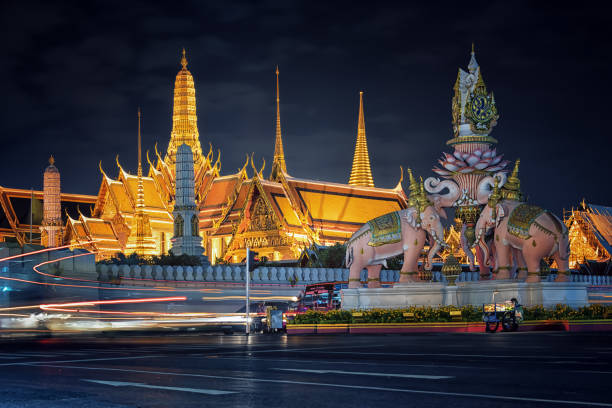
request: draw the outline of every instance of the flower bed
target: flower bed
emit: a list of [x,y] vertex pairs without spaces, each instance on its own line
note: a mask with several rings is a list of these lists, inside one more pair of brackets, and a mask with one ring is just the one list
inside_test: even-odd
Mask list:
[[[318,324],[384,323],[441,322],[461,321],[466,322],[482,322],[482,308],[474,306],[457,307],[453,306],[441,306],[439,307],[411,307],[404,309],[378,309],[359,311],[340,310],[327,312],[309,311],[303,314],[296,315],[294,319],[287,324],[291,325]],[[599,320],[612,319],[612,305],[603,305],[595,304],[574,309],[566,305],[560,304],[553,308],[546,308],[542,306],[524,307],[524,320],[566,320],[570,321],[581,320]],[[461,311],[461,317],[451,317],[451,311]]]

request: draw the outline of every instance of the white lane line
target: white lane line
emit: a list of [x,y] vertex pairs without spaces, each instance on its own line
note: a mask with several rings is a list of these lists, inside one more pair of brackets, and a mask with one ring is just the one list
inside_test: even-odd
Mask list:
[[279,359],[256,357],[249,356],[241,357],[219,357],[216,355],[206,355],[207,358],[213,360],[229,360],[246,362],[249,361],[254,360],[270,362],[286,362],[303,364],[305,363],[328,364],[337,365],[341,364],[348,365],[357,365],[374,366],[378,367],[385,366],[415,367],[436,368],[456,368],[467,369],[490,370],[500,370],[496,367],[484,367],[470,366],[454,365],[432,364],[403,364],[385,363],[357,362],[325,360],[288,359]]
[[384,373],[370,372],[356,372],[336,370],[327,370],[305,369],[279,368],[271,368],[274,370],[288,371],[321,374],[334,374],[357,375],[367,376],[390,377],[406,378],[423,379],[443,379],[456,378],[453,376],[427,375],[405,374]]
[[[379,344],[375,345],[365,345],[345,346],[339,347],[335,346],[317,347],[304,348],[300,348],[290,349],[292,348],[274,349],[261,350],[255,349],[249,349],[238,351],[233,351],[214,353],[217,355],[242,354],[246,353],[250,354],[255,353],[261,353],[284,352],[301,352],[317,350],[340,349],[363,348],[368,348],[377,347],[381,348]],[[352,354],[352,352],[335,352],[338,353],[343,353]]]
[[572,370],[570,371],[576,372],[589,373],[606,374],[612,374],[612,371],[605,371],[587,370]]
[[100,358],[82,359],[70,360],[50,361],[28,362],[24,362],[6,363],[0,364],[0,366],[6,366],[29,365],[39,365],[61,363],[86,362],[97,361],[111,361],[115,360],[136,359],[151,358],[166,357],[168,356],[156,355],[146,355],[144,356],[132,356],[118,357]]
[[178,391],[196,393],[212,395],[219,395],[234,394],[237,392],[231,391],[218,390],[210,389],[200,389],[181,387],[176,387],[160,386],[152,385],[141,383],[123,382],[115,381],[108,381],[88,379],[81,379],[84,381],[106,385],[118,387],[126,386],[135,387],[166,390],[173,391]]
[[[342,354],[365,355],[377,355],[400,356],[432,356],[455,357],[468,357],[491,358],[522,358],[535,359],[550,358],[559,359],[568,358],[591,359],[596,358],[589,356],[543,356],[507,355],[496,355],[474,354],[463,354],[441,353],[398,353],[376,352],[359,352],[327,351],[324,353],[333,354]],[[300,352],[302,350],[294,350]]]
[[51,354],[31,353],[26,353],[20,352],[18,353],[13,353],[15,354],[9,353],[1,353],[0,355],[9,357],[11,356],[15,356],[24,357],[22,356],[29,357],[57,357],[61,354]]
[[379,387],[372,386],[309,382],[273,379],[266,379],[242,377],[219,376],[199,374],[179,373],[126,369],[99,367],[76,366],[37,364],[36,367],[49,367],[65,369],[75,369],[105,371],[163,375],[217,379],[230,380],[242,382],[254,382],[319,386],[324,387],[381,391],[394,392],[448,396],[502,400],[520,401],[589,406],[593,406],[612,407],[612,403],[606,403],[566,400],[558,400],[538,398],[517,397],[509,396],[485,394],[461,393],[421,390]]

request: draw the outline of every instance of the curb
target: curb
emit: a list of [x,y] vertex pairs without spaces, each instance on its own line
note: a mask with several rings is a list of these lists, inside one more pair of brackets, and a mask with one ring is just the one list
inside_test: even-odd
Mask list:
[[[324,334],[398,334],[421,333],[462,333],[485,332],[485,324],[481,322],[436,322],[432,323],[385,323],[321,324],[309,324],[287,325],[287,335]],[[518,332],[547,331],[586,332],[612,331],[612,320],[580,320],[576,321],[560,320],[541,320],[539,321],[526,321],[520,324]]]

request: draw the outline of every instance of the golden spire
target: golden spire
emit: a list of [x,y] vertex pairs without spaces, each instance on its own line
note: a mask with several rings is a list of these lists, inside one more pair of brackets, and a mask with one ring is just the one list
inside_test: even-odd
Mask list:
[[409,207],[416,207],[417,203],[417,199],[419,194],[419,186],[416,180],[413,175],[412,171],[409,167],[407,170],[409,177],[409,194],[408,203]]
[[182,68],[186,70],[187,69],[187,65],[186,52],[184,47],[182,50],[182,55],[181,62]]
[[142,173],[141,154],[141,111],[139,106],[138,108],[138,173],[138,177],[142,177]]
[[141,149],[141,112],[139,107],[138,109],[138,166],[137,175],[138,179],[137,190],[137,194],[136,211],[141,212],[144,207],[144,189],[142,177]]
[[276,134],[274,155],[273,160],[272,169],[270,177],[272,180],[276,178],[279,172],[281,171],[285,173],[287,172],[281,133],[280,110],[279,87],[279,70],[277,65],[276,68]]
[[151,255],[155,249],[155,243],[153,240],[149,219],[145,211],[144,182],[143,184],[141,152],[141,111],[138,107],[138,162],[137,185],[137,194],[134,215],[134,224],[131,230],[128,240],[127,247],[134,250],[134,252],[140,256]]
[[516,159],[515,165],[511,174],[508,178],[505,184],[503,185],[501,193],[503,198],[511,200],[523,201],[524,197],[520,189],[520,180],[518,176],[520,163],[520,159]]
[[178,73],[176,77],[174,91],[173,124],[170,141],[164,161],[173,170],[176,162],[176,153],[179,146],[186,143],[192,150],[194,159],[194,169],[198,169],[203,160],[202,152],[197,125],[195,90],[193,77],[187,68],[187,61],[184,48],[182,52],[181,62],[182,68]]
[[49,163],[50,165],[54,165],[55,161],[54,157],[53,156],[52,154],[49,159]]
[[369,187],[374,187],[374,184],[372,176],[366,138],[364,114],[363,109],[363,91],[360,91],[360,100],[358,126],[357,138],[349,184],[353,185]]

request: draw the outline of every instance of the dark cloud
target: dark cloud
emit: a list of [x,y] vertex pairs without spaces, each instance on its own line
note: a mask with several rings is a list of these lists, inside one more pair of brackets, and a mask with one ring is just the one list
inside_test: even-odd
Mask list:
[[429,175],[451,136],[450,100],[458,66],[467,66],[471,41],[476,43],[477,56],[488,88],[494,91],[502,118],[492,135],[500,141],[497,149],[509,159],[522,158],[522,184],[533,202],[559,211],[578,202],[583,196],[595,203],[612,205],[612,195],[605,179],[610,173],[607,117],[610,111],[610,16],[595,4],[574,7],[524,2],[498,2],[433,4],[281,1],[277,2],[113,2],[62,3],[4,2],[0,10],[0,40],[3,52],[0,75],[3,100],[0,116],[4,156],[0,164],[0,186],[40,187],[47,156],[53,152],[62,173],[64,191],[96,194],[101,179],[96,165],[101,159],[108,174],[116,174],[114,159],[118,153],[125,169],[136,169],[136,108],[143,108],[143,142],[147,150],[166,148],[171,128],[172,92],[182,46],[187,49],[190,69],[195,78],[200,136],[205,151],[209,143],[222,151],[223,172],[232,172],[243,165],[245,153],[256,152],[258,166],[264,156],[269,170],[274,141],[274,65],[281,65],[281,114],[288,171],[297,176],[345,183],[349,176],[357,126],[358,91],[365,90],[366,127],[375,182],[382,187],[394,187],[399,178],[399,166],[411,166],[419,175]]

